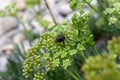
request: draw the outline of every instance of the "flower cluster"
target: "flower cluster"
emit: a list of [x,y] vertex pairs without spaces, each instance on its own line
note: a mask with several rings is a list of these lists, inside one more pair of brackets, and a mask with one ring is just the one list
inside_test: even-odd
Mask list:
[[[70,60],[73,55],[77,53],[77,50],[75,49],[75,45],[78,45],[73,41],[71,40],[74,39],[72,35],[74,35],[73,32],[77,32],[73,29],[75,28],[71,29],[74,31],[72,32],[73,31],[68,30],[71,28],[67,28],[65,25],[64,27],[65,33],[61,33],[57,31],[56,33],[56,31],[52,32],[48,32],[44,33],[42,37],[41,38],[42,43],[41,48],[45,49],[45,51],[48,51],[44,54],[43,59],[48,62],[45,63],[48,63],[47,66],[48,71],[50,69],[54,69],[56,67],[61,66],[65,68],[66,68],[71,64]],[[70,39],[69,36],[72,36]],[[66,34],[70,33],[69,34],[69,35]]]
[[43,75],[42,77],[40,73],[36,73],[35,75],[34,73],[34,77],[33,80],[44,80],[43,77]]
[[36,45],[29,49],[27,54],[26,55],[26,59],[23,64],[23,74],[27,79],[29,77],[31,73],[39,67],[41,66],[40,63],[40,56],[39,51],[40,47],[40,43],[37,43]]
[[69,0],[71,9],[76,10],[77,8],[78,10],[83,8],[81,7],[83,7],[85,3],[89,3],[93,0]]
[[113,53],[119,56],[120,56],[120,37],[113,37],[112,40],[108,41],[108,48],[110,53]]
[[89,18],[89,15],[87,14],[81,14],[80,16],[76,14],[74,14],[72,18],[73,26],[75,29],[80,30],[84,28],[85,28],[85,26]]
[[108,0],[109,5],[112,6],[114,2],[115,3],[120,1],[119,0]]
[[[44,68],[46,69],[41,73],[44,74],[48,71],[51,70],[53,70],[57,67],[61,67],[65,69],[66,69],[71,65],[71,61],[74,55],[80,53],[78,54],[82,55],[81,52],[81,51],[85,50],[86,45],[87,47],[90,46],[92,39],[92,35],[91,37],[90,32],[86,33],[88,30],[87,28],[81,28],[81,30],[80,30],[82,35],[78,37],[78,31],[71,25],[73,24],[68,24],[70,25],[65,26],[67,25],[56,26],[56,30],[55,28],[54,30],[50,32],[46,32],[42,35],[39,43],[38,43],[33,47],[29,49],[27,54],[26,56],[26,60],[24,62],[23,69],[24,67],[23,71],[25,76],[28,77],[29,77],[30,74],[37,69],[41,70],[40,71]],[[39,53],[39,51],[41,48],[41,53]],[[63,29],[62,31],[59,29]],[[89,41],[90,43],[90,44],[88,43]]]
[[[24,62],[24,66],[23,64],[24,69],[23,71],[25,76],[27,76],[28,77],[32,71],[36,71],[37,72],[33,72],[36,74],[34,79],[36,80],[37,78],[38,80],[42,77],[38,77],[40,76],[44,77],[47,72],[51,70],[53,70],[57,67],[60,67],[66,69],[70,66],[71,66],[72,58],[75,56],[73,55],[80,54],[83,58],[83,54],[82,51],[85,50],[86,47],[90,47],[93,46],[94,42],[93,41],[93,37],[90,32],[87,26],[86,27],[87,20],[88,22],[89,16],[86,14],[84,14],[84,10],[80,15],[74,14],[72,18],[72,22],[67,22],[63,24],[58,24],[60,25],[55,26],[55,28],[49,32],[46,32],[42,35],[39,43],[29,50],[26,56],[26,60]],[[40,69],[38,70],[42,72],[38,74],[35,73],[38,72],[36,69]],[[40,50],[40,54],[39,52],[38,50]],[[32,63],[31,61],[32,59]]]
[[[108,16],[108,20],[110,25],[112,24],[117,24],[119,19],[120,19],[120,15],[119,15],[120,14],[120,3],[119,0],[112,3],[112,4],[110,4],[110,6],[108,8],[106,8],[106,10],[104,11],[104,14]],[[109,1],[110,2],[110,0]],[[111,1],[112,1],[112,0]],[[113,0],[114,1],[114,0]]]
[[74,14],[72,18],[72,25],[77,31],[78,29],[78,37],[81,41],[81,43],[85,46],[90,46],[94,44],[93,39],[93,34],[92,36],[87,26],[86,25],[89,18],[89,15],[87,14],[82,13],[81,15]]
[[90,57],[85,61],[87,62],[83,65],[82,70],[84,71],[86,80],[120,80],[120,70],[118,69],[118,65],[115,60],[115,57],[112,55],[108,55],[104,54],[101,56]]
[[40,56],[36,55],[33,56],[25,60],[23,64],[24,65],[23,74],[24,72],[23,76],[24,74],[26,78],[28,78],[30,74],[31,74],[34,69],[36,69],[41,66],[40,61]]

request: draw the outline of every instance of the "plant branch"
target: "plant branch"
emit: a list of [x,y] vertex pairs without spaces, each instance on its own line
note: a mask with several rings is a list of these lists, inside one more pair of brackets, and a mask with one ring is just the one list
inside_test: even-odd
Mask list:
[[95,8],[89,3],[87,3],[89,7],[95,11],[96,12],[101,13],[99,14],[107,19],[107,17],[101,12]]
[[55,25],[57,25],[57,21],[56,21],[54,16],[48,4],[47,0],[43,0],[45,1],[45,4],[52,18]]
[[87,3],[89,7],[93,9],[94,11],[99,12],[98,10],[93,7],[90,3]]

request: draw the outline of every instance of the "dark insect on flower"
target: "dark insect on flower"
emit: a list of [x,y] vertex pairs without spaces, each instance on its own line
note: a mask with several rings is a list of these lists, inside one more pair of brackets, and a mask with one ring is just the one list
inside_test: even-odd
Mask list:
[[65,41],[65,37],[62,35],[61,35],[56,38],[56,42],[64,42]]

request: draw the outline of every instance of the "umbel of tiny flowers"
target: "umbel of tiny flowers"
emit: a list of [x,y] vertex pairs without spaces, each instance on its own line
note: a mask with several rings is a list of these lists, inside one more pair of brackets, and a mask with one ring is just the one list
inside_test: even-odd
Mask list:
[[105,53],[103,54],[101,55],[103,56],[99,56],[89,57],[86,61],[82,68],[82,69],[85,74],[85,76],[86,80],[120,80],[120,71],[118,67],[118,63],[117,65],[115,57],[114,55],[108,55]]
[[44,80],[43,76],[40,76],[42,75],[38,72],[39,73],[34,74],[34,76],[33,80]]
[[83,13],[79,15],[75,14],[73,15],[72,19],[73,27],[78,30],[83,30],[83,27],[84,29],[86,25],[89,18],[89,15],[88,14],[84,14],[84,11]]
[[[118,21],[120,18],[120,14],[119,16],[120,12],[120,4],[119,0],[117,2],[117,0],[111,4],[110,5],[107,9],[106,7],[106,11],[105,9],[104,14],[108,16],[108,20],[110,25],[113,24],[118,24],[119,22]],[[114,1],[115,0],[113,0],[113,1]]]
[[74,10],[79,10],[79,14],[74,14],[72,17],[72,25],[78,32],[78,39],[77,40],[81,39],[82,41],[81,42],[85,44],[86,44],[86,42],[89,47],[93,45],[94,44],[93,39],[93,35],[91,34],[89,29],[86,25],[90,17],[89,14],[85,14],[83,9],[82,9],[85,4],[91,4],[89,3],[93,0],[69,0],[70,4],[70,7]]
[[[36,75],[35,71],[39,71],[38,70],[42,71],[42,72],[43,78],[44,77],[47,71],[53,70],[57,67],[61,67],[60,66],[65,69],[66,69],[71,65],[71,61],[73,57],[76,54],[80,54],[81,56],[81,54],[80,50],[81,51],[85,50],[86,45],[87,47],[90,46],[89,42],[91,42],[92,38],[90,35],[90,32],[88,35],[88,29],[86,28],[80,28],[84,30],[82,31],[86,31],[86,34],[85,32],[81,33],[84,35],[80,38],[78,38],[77,30],[73,28],[71,23],[68,25],[64,25],[56,26],[57,28],[56,27],[53,31],[49,32],[45,32],[41,37],[40,42],[36,44],[36,45],[29,49],[27,54],[26,56],[26,60],[24,61],[23,68],[24,68],[23,70],[24,74],[26,77],[26,78],[30,76],[33,71]],[[61,26],[61,27],[63,29],[62,33],[59,27]],[[39,53],[39,50],[42,49],[42,53]],[[46,69],[43,71],[41,70],[43,70],[44,67]],[[86,37],[83,36],[88,36]],[[39,72],[40,73],[41,75],[41,72]],[[89,36],[89,40],[88,38]]]
[[[26,78],[29,77],[34,71],[34,79],[41,78],[42,77],[37,76],[38,75],[42,76],[43,79],[44,78],[45,78],[46,73],[51,70],[53,70],[57,67],[60,67],[66,70],[67,70],[68,67],[71,66],[71,61],[74,56],[74,55],[79,54],[81,56],[82,56],[81,51],[84,51],[87,46],[87,48],[93,46],[94,42],[93,41],[93,37],[90,32],[87,26],[86,27],[87,20],[88,22],[89,17],[86,13],[85,15],[82,9],[80,12],[82,14],[80,15],[73,14],[75,15],[72,18],[72,22],[68,22],[67,24],[61,24],[56,26],[53,30],[49,32],[49,31],[44,33],[41,37],[40,41],[36,45],[29,49],[27,54],[26,56],[26,60],[24,61],[23,68],[24,68],[23,71]],[[81,80],[81,79],[74,77],[73,74],[68,71],[73,76],[75,80]]]
[[109,53],[114,54],[115,54],[120,57],[120,36],[116,37],[113,37],[111,41],[110,39],[108,42],[108,47]]
[[71,9],[76,10],[81,10],[85,4],[85,3],[89,3],[93,0],[69,0]]
[[27,55],[26,53],[26,58],[23,64],[23,74],[27,79],[29,77],[32,72],[40,66],[41,66],[40,63],[40,57],[39,53],[40,43],[37,43],[36,45],[29,49]]
[[114,2],[115,3],[120,1],[119,0],[108,0],[109,5],[112,6]]
[[[62,26],[65,32],[63,33],[57,31],[56,33],[56,31],[52,32],[47,32],[44,34],[43,35],[41,39],[42,43],[42,46],[41,47],[47,51],[47,54],[44,55],[47,56],[45,55],[49,56],[47,60],[51,57],[52,57],[51,60],[52,61],[51,64],[49,64],[47,65],[48,69],[52,69],[53,67],[53,69],[58,66],[60,66],[60,65],[66,69],[71,63],[70,61],[71,57],[77,53],[77,49],[76,51],[75,46],[78,44],[74,41],[72,41],[76,36],[75,32],[76,34],[76,30],[73,28],[74,29],[69,28],[70,26],[69,27],[65,26],[63,27],[62,25],[61,28]],[[63,40],[60,39],[63,38]],[[68,37],[71,36],[73,37]]]

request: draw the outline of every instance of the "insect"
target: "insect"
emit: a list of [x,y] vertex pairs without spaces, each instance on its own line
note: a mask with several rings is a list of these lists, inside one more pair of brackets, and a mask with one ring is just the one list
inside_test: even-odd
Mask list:
[[64,42],[65,40],[65,39],[64,35],[61,35],[56,38],[56,42]]

